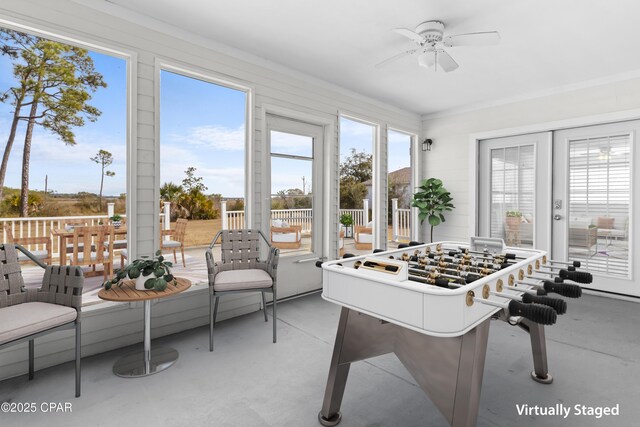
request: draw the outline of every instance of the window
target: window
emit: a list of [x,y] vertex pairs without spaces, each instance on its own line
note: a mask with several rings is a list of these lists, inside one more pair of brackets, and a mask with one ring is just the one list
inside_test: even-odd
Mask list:
[[[360,251],[370,252],[373,245],[374,219],[371,214],[374,184],[373,173],[373,149],[376,126],[340,116],[340,215],[342,226],[340,232],[341,252],[346,251],[352,253]],[[352,225],[346,227],[344,221],[349,218]]]
[[[127,81],[127,60],[74,45],[0,27],[0,43],[3,53],[0,57],[0,93],[9,96],[0,106],[0,139],[5,161],[0,174],[0,226],[7,226],[9,231],[1,230],[3,241],[8,241],[8,232],[15,239],[30,237],[39,239],[38,243],[26,245],[29,250],[50,252],[50,263],[74,263],[71,226],[76,225],[95,226],[108,223],[115,214],[122,216],[125,224],[120,231],[118,249],[112,253],[117,268],[119,264],[119,250],[126,247]],[[97,303],[96,290],[103,284],[102,273],[94,278],[87,272],[84,288],[83,304]],[[22,268],[28,286],[40,286],[42,270],[27,262]]]
[[413,190],[411,160],[411,153],[412,135],[394,130],[388,130],[388,137],[388,219],[389,231],[388,236],[391,243],[409,242],[411,239],[411,202],[413,194]]
[[[172,254],[174,248],[167,246],[168,241],[178,241],[176,272],[187,271],[186,277],[206,272],[202,262],[204,250],[221,229],[245,228],[245,169],[247,92],[163,69],[160,76],[161,85],[160,98],[160,190],[163,251]],[[196,276],[204,281],[207,276]]]

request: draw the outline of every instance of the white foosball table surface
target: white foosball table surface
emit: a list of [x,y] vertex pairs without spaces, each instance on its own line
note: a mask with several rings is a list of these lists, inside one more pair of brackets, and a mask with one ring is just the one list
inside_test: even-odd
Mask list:
[[[409,263],[398,259],[403,254],[413,255],[417,250],[423,255],[429,247],[432,253],[439,244],[445,254],[450,250],[469,247],[468,243],[444,241],[337,260],[323,263],[323,298],[328,301],[428,335],[447,337],[463,335],[500,310],[495,306],[469,301],[472,296],[503,304],[510,300],[490,292],[514,295],[520,295],[517,291],[502,288],[508,284],[514,284],[526,275],[536,271],[546,260],[546,251],[508,247],[502,249],[524,259],[517,259],[509,266],[458,288],[449,289],[408,279]],[[354,268],[357,262],[363,264],[366,260],[394,265],[395,271],[390,272],[377,269]],[[520,284],[521,289],[531,289],[532,286]]]

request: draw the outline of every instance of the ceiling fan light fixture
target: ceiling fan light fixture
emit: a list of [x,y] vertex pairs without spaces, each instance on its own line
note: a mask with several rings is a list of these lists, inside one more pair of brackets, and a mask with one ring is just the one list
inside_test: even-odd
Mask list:
[[436,52],[433,50],[428,50],[418,56],[418,61],[419,65],[425,68],[429,68],[434,66],[436,63]]

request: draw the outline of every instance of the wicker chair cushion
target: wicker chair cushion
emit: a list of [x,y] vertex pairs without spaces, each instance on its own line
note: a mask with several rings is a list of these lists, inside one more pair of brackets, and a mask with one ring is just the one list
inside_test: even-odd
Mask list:
[[1,344],[49,329],[74,321],[77,316],[77,312],[75,308],[59,305],[40,302],[29,302],[6,307],[0,310],[0,340]]
[[[34,250],[30,252],[37,258],[40,259],[45,259],[49,257],[49,255],[48,251],[44,250]],[[18,261],[24,261],[29,260],[29,257],[20,252],[19,254],[18,252]]]
[[[96,258],[97,254],[95,252],[91,252],[90,255],[90,259],[92,260],[96,260]],[[109,253],[110,252],[107,251],[103,252],[103,257],[106,259],[110,258],[109,257]],[[78,260],[81,261],[84,259],[84,254],[82,253],[78,253]]]
[[171,247],[180,247],[181,245],[181,243],[177,241],[171,240],[165,240],[167,241],[162,241],[162,245],[164,248]]
[[222,271],[215,276],[214,285],[214,291],[229,291],[243,289],[258,289],[271,287],[273,283],[271,276],[266,271],[259,269],[241,269],[235,270]]

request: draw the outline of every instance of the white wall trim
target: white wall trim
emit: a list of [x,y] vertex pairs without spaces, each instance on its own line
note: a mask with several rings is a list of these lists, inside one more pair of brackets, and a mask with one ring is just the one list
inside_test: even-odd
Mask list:
[[469,169],[470,173],[469,186],[469,229],[471,236],[477,235],[478,229],[477,219],[478,199],[478,174],[479,170],[478,159],[478,150],[480,141],[486,139],[496,138],[534,133],[554,131],[571,128],[633,120],[640,119],[640,109],[634,109],[630,110],[620,111],[547,122],[542,122],[530,125],[508,128],[498,129],[476,133],[469,134]]

